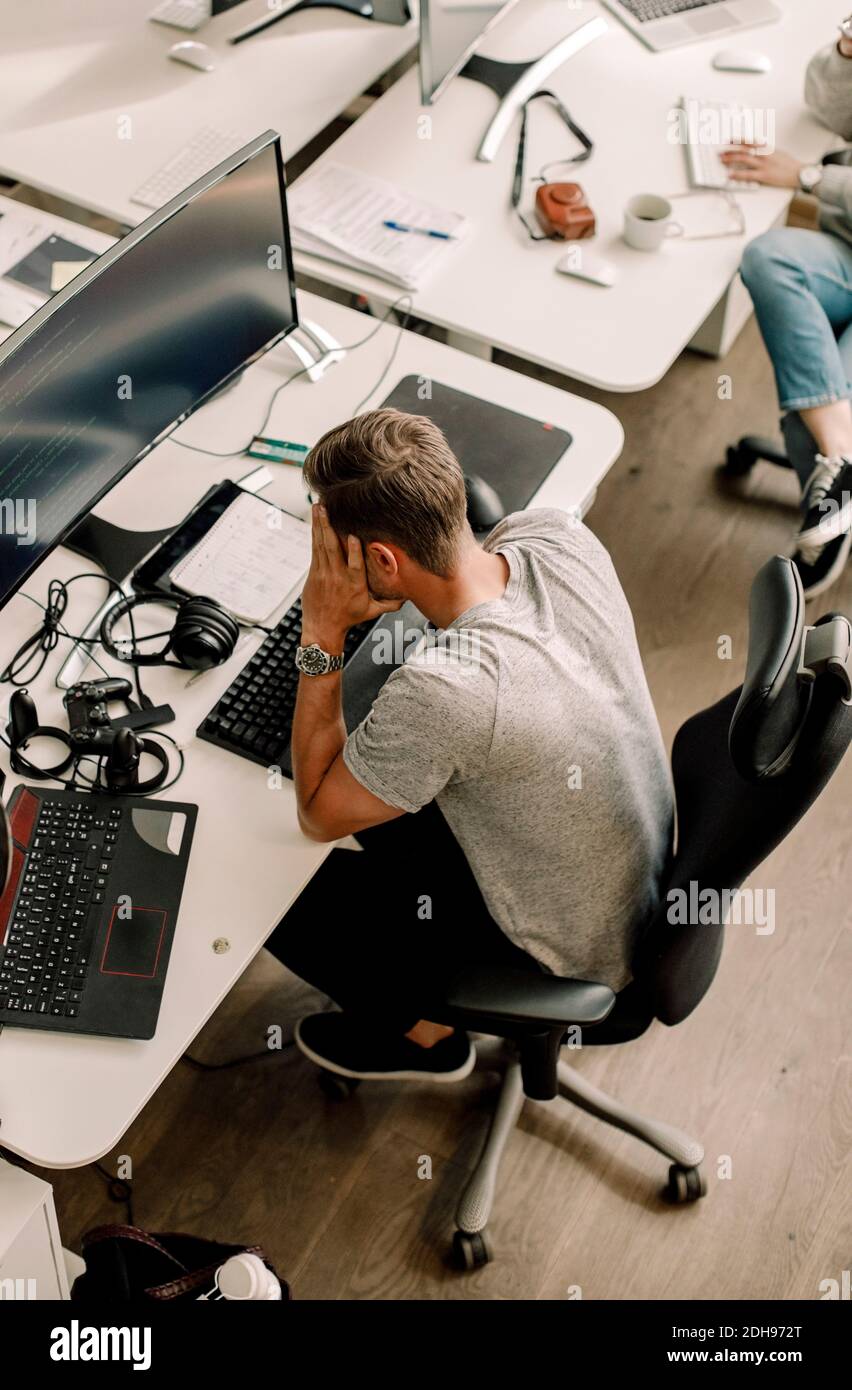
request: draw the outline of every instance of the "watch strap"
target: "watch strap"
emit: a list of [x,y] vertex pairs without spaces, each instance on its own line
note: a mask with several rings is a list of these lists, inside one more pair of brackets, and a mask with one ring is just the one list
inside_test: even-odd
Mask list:
[[[319,645],[314,643],[306,647],[299,645],[296,650],[295,663],[301,673],[312,676],[341,671],[344,664],[344,654],[333,655],[324,651]],[[312,647],[316,648],[326,659],[327,664],[322,672],[310,671],[303,666],[301,659],[304,653]]]

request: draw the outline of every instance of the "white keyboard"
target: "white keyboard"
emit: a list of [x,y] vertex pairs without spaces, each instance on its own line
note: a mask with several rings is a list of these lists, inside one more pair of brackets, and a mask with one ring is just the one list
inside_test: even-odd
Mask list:
[[750,181],[732,180],[718,155],[733,144],[759,142],[766,134],[758,128],[757,113],[735,103],[683,97],[681,101],[681,110],[685,132],[684,146],[690,183],[693,188],[703,188],[733,190],[753,190],[759,188],[760,184]]
[[244,141],[236,135],[222,132],[210,127],[202,127],[177,153],[142,185],[131,197],[132,201],[152,209],[159,209],[222,161],[237,150]]
[[148,16],[148,20],[189,31],[197,31],[211,16],[211,7],[210,0],[164,0]]

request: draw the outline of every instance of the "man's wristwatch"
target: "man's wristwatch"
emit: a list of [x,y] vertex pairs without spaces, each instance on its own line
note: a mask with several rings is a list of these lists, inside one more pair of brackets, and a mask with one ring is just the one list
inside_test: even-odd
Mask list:
[[318,644],[313,643],[305,647],[299,646],[296,651],[295,664],[299,671],[308,676],[318,676],[332,672],[340,671],[344,664],[344,655],[331,655],[323,650]]
[[819,165],[805,165],[799,172],[799,185],[801,190],[808,194],[813,194],[823,177],[824,171],[823,167]]

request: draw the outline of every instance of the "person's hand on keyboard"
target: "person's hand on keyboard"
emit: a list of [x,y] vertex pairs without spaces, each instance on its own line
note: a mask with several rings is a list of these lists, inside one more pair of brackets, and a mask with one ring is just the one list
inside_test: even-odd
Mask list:
[[[312,507],[312,560],[302,594],[302,645],[316,643],[332,654],[341,652],[348,628],[378,617],[385,612],[398,610],[403,604],[403,598],[381,597],[370,589],[362,543],[354,536],[348,536],[346,555],[322,505]],[[372,582],[392,584],[392,577],[387,582],[378,574]],[[388,551],[388,563],[392,568],[394,556]]]
[[751,144],[740,144],[721,152],[719,156],[732,181],[744,183],[755,183],[767,186],[795,189],[799,189],[799,175],[804,166],[803,162],[782,151],[761,152],[763,147]]

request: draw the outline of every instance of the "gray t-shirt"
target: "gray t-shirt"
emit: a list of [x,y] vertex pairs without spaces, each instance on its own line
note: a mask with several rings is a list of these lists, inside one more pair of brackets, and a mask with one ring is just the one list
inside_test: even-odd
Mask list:
[[[809,63],[805,81],[805,98],[812,111],[834,132],[841,135],[845,142],[852,140],[852,60],[846,58],[839,52],[836,40],[817,51]],[[852,168],[834,164],[826,166],[815,192],[820,204],[819,221],[820,228],[852,243]]]
[[668,764],[638,651],[632,617],[607,552],[589,530],[565,512],[545,508],[512,514],[491,531],[484,548],[504,554],[511,572],[503,597],[471,607],[431,642],[422,642],[387,680],[365,721],[349,735],[343,754],[348,769],[370,791],[388,804],[413,813],[434,798],[467,857],[491,916],[511,940],[556,974],[601,982],[618,990],[628,982],[634,937],[657,905],[659,881],[670,841],[673,804]]

